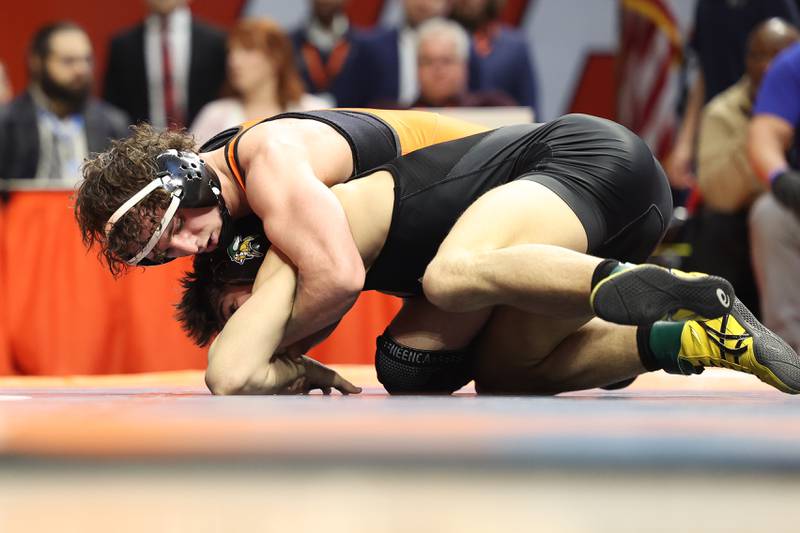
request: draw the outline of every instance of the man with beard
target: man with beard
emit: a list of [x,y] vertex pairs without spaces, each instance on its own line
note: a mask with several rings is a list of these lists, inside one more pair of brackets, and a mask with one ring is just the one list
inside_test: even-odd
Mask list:
[[34,36],[30,45],[28,63],[31,83],[25,92],[11,102],[0,114],[0,179],[43,179],[76,180],[80,178],[79,166],[88,153],[105,150],[111,139],[125,137],[129,120],[123,112],[91,97],[93,60],[91,42],[82,28],[71,22],[56,22],[40,29]]

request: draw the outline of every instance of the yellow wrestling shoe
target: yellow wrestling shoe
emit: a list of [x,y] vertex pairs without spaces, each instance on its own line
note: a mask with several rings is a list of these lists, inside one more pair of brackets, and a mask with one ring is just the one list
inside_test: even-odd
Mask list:
[[707,367],[723,367],[755,375],[762,381],[786,393],[795,394],[800,393],[800,358],[796,352],[778,336],[760,323],[740,301],[736,299],[730,314],[708,321],[687,321],[682,331],[678,356],[678,360],[692,365],[696,369]]
[[597,282],[590,295],[590,302],[595,313],[599,318],[618,324],[645,325],[664,320],[680,321],[685,320],[705,320],[722,316],[730,312],[735,298],[734,289],[728,281],[720,277],[699,273],[688,273],[675,269],[668,269],[651,264],[633,265],[621,264],[613,273]]

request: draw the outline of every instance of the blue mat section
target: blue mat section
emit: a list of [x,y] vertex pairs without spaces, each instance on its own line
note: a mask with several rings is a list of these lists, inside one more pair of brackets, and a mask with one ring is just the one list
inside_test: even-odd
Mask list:
[[253,397],[214,397],[191,390],[129,389],[14,390],[0,404],[0,458],[124,457],[128,458],[239,461],[389,464],[402,463],[524,468],[629,468],[800,471],[800,399],[776,392],[594,391],[551,397],[478,397],[469,393],[448,397],[390,397],[371,389],[359,396]]

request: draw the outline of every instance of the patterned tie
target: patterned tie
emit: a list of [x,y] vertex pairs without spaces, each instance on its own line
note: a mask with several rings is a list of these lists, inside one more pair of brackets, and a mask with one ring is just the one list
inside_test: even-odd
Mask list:
[[172,128],[180,128],[183,124],[182,117],[175,100],[171,61],[167,20],[166,16],[160,17],[161,23],[161,40],[162,62],[162,77],[164,101],[164,110],[167,127]]
[[58,180],[64,178],[62,169],[61,156],[61,142],[60,137],[55,130],[55,123],[51,136],[51,154],[48,177],[51,179]]

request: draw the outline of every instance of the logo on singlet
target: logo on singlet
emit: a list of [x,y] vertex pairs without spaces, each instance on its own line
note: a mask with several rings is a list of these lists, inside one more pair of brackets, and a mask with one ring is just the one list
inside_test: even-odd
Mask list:
[[260,257],[264,255],[260,250],[262,245],[256,241],[256,236],[247,236],[243,237],[237,235],[228,247],[227,252],[232,262],[242,265],[248,260]]

